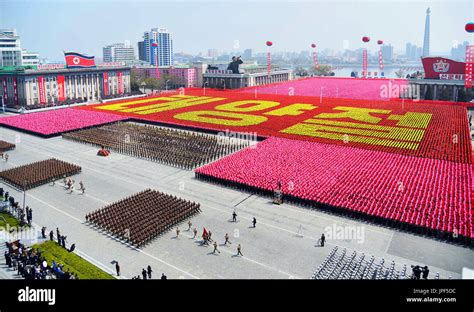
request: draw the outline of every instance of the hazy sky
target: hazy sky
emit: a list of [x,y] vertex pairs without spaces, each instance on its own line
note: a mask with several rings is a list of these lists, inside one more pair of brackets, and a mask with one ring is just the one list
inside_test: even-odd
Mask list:
[[213,48],[223,51],[233,51],[234,41],[238,40],[241,49],[252,48],[256,51],[266,51],[265,41],[270,39],[274,43],[272,50],[277,51],[292,51],[309,50],[312,42],[318,43],[318,48],[343,49],[345,40],[351,50],[362,46],[361,36],[370,36],[372,40],[368,47],[375,49],[375,41],[379,38],[395,46],[395,50],[404,51],[406,41],[422,46],[426,7],[431,7],[431,52],[448,52],[454,43],[465,41],[474,42],[473,35],[465,32],[464,25],[470,21],[474,21],[474,0],[405,1],[401,0],[345,1],[294,1],[290,0],[218,1],[191,0],[183,1],[153,1],[149,0],[131,1],[103,0],[63,1],[23,0],[0,0],[0,28],[16,28],[21,37],[22,47],[37,52],[52,60],[62,60],[62,50],[72,50],[101,57],[103,45],[129,40],[136,47],[136,42],[140,40],[144,31],[154,27],[168,28],[173,34],[175,52],[186,52],[195,53]]

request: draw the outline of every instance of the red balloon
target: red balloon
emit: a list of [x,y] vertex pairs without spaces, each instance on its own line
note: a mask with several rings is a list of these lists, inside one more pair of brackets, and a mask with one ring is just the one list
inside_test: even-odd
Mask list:
[[314,43],[312,43],[311,46],[312,48],[316,48],[316,44]]
[[271,41],[267,41],[266,44],[268,46],[272,46],[273,43]]
[[383,41],[382,40],[379,40],[378,39],[377,44],[382,45],[383,43]]
[[472,22],[470,22],[465,25],[465,30],[470,33],[474,32],[474,23]]
[[370,41],[370,37],[364,36],[363,38],[362,36],[362,41],[367,43],[368,42]]

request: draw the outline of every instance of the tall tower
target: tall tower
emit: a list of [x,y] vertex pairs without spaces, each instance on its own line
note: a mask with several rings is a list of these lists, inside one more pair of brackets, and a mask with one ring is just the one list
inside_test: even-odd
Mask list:
[[422,56],[425,57],[429,56],[430,36],[430,12],[431,14],[430,8],[427,8],[426,12],[425,25],[424,36],[423,47],[423,51]]

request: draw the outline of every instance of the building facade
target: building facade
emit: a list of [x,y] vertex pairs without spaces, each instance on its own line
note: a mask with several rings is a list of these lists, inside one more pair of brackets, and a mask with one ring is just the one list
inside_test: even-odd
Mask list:
[[31,66],[36,67],[40,64],[39,55],[38,53],[29,52],[24,50],[22,52],[22,66]]
[[20,38],[17,34],[15,29],[0,29],[0,67],[15,66],[22,66],[22,51],[20,42]]
[[292,70],[282,69],[273,66],[269,76],[268,74],[266,66],[253,67],[255,68],[242,69],[240,74],[234,74],[229,70],[218,70],[208,69],[203,75],[203,85],[198,87],[204,87],[228,89],[233,89],[249,87],[279,82],[289,81],[293,79]]
[[60,68],[36,70],[26,69],[19,69],[7,71],[0,71],[0,94],[5,106],[15,108],[60,103],[73,100],[82,102],[95,101],[105,98],[128,93],[131,93],[130,80],[130,67],[113,67],[107,68],[103,67],[101,68],[78,68],[74,69]]
[[[174,88],[179,87],[184,87],[188,88],[192,87],[196,87],[197,73],[196,69],[191,67],[170,67],[164,68],[162,67],[158,69],[160,77],[169,76],[171,77],[169,86]],[[147,66],[149,67],[138,67],[132,68],[132,73],[140,79],[153,78],[157,78],[157,71],[156,67]]]
[[[156,66],[156,62],[158,59],[158,66],[164,66],[162,67],[172,66],[174,63],[174,59],[173,42],[172,35],[167,29],[161,28],[154,28],[144,33],[143,40],[144,49],[146,57],[145,61],[149,61],[152,65]],[[155,42],[158,46],[156,47],[152,46]]]
[[127,43],[117,43],[107,46],[103,48],[103,62],[130,62],[135,60],[135,50],[130,44],[126,42]]
[[147,62],[146,50],[144,41],[141,41],[137,43],[138,47],[138,59],[141,61],[145,61]]
[[393,58],[393,46],[389,44],[387,45],[383,44],[385,45],[382,45],[381,49],[384,61],[391,62],[392,62]]

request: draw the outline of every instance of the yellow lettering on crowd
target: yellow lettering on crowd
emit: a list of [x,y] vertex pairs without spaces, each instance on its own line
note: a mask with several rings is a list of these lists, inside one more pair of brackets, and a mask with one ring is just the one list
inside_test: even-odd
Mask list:
[[[225,100],[225,98],[218,98],[194,96],[180,95],[175,95],[168,97],[159,97],[152,100],[154,102],[158,101],[162,101],[162,103],[159,103],[142,106],[134,107],[129,107],[133,102],[128,102],[103,106],[97,108],[108,110],[112,110],[127,113],[133,113],[141,115],[153,114],[154,113],[172,110],[197,105]],[[143,104],[143,102],[133,104],[131,105]]]
[[309,111],[317,108],[319,106],[315,106],[311,104],[296,103],[285,107],[283,107],[263,114],[273,116],[297,116],[302,114],[306,112],[304,111]]
[[397,115],[393,114],[388,117],[389,120],[398,120],[397,125],[397,126],[401,126],[419,128],[427,128],[432,116],[432,114],[427,113],[409,112],[408,112],[404,115]]
[[334,119],[347,118],[359,121],[375,124],[381,121],[383,119],[381,118],[370,115],[370,113],[384,114],[388,114],[392,111],[389,110],[377,109],[357,108],[351,107],[338,106],[333,108],[333,110],[340,110],[345,112],[337,113],[322,113],[315,116],[313,118],[330,119]]
[[325,120],[309,119],[304,122],[308,123],[317,124],[317,129],[328,132],[334,132],[350,134],[357,134],[363,136],[371,136],[384,138],[398,140],[421,142],[425,130],[396,127],[365,124],[356,123]]
[[[368,134],[365,130],[348,128],[328,127],[323,125],[300,123],[280,131],[283,133],[307,136],[340,141],[344,141],[360,143],[405,149],[414,150],[418,149],[419,144],[414,142],[399,141],[390,139],[392,134],[389,132],[384,136],[382,133],[374,134],[376,132],[369,133],[373,136],[363,136]],[[359,132],[353,130],[361,130]]]
[[229,126],[245,126],[256,125],[266,121],[268,119],[263,116],[248,115],[244,114],[227,112],[217,111],[202,110],[200,111],[195,111],[176,114],[174,118],[181,120],[191,121],[212,124],[224,125]]
[[[259,111],[274,107],[280,105],[280,103],[272,101],[254,100],[244,100],[242,101],[237,101],[216,106],[215,109],[224,111],[239,112],[250,112]],[[247,107],[241,107],[245,105]],[[249,104],[254,104],[250,106]]]
[[[105,105],[95,107],[93,108],[104,110],[119,111],[123,109],[129,108],[132,105],[136,105],[141,104],[158,101],[159,100],[163,98],[146,98],[148,99],[136,100],[135,100],[127,102],[113,104]],[[183,97],[195,97],[193,96],[180,96]]]

